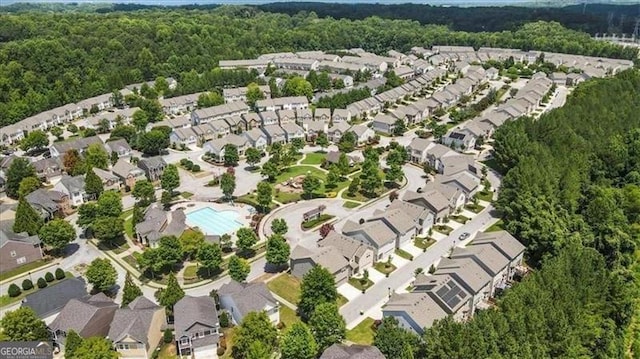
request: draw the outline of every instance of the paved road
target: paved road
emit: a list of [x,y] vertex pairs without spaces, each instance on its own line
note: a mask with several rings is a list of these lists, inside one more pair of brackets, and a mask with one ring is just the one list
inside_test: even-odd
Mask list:
[[348,327],[352,327],[364,318],[359,312],[366,311],[377,306],[382,299],[389,295],[390,291],[394,291],[402,287],[414,277],[414,272],[416,268],[423,268],[427,269],[432,264],[447,254],[454,245],[459,244],[458,237],[464,232],[469,232],[473,237],[477,232],[482,230],[493,223],[497,220],[492,206],[488,206],[485,210],[462,227],[451,232],[449,236],[437,242],[426,251],[404,266],[396,270],[388,277],[378,282],[365,293],[350,301],[341,308],[340,312],[345,319]]

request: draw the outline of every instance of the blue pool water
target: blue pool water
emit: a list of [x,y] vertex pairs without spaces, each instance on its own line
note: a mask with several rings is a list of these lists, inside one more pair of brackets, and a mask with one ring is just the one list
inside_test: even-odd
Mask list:
[[236,231],[236,230],[244,225],[237,220],[238,214],[234,211],[217,211],[210,207],[206,207],[187,214],[186,213],[187,220],[191,226],[198,226],[206,235],[220,235]]

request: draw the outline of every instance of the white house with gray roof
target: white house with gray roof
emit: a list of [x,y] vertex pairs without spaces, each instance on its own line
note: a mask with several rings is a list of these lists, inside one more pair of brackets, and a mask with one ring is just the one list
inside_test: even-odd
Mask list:
[[107,152],[110,154],[114,152],[118,155],[118,158],[127,157],[131,156],[132,149],[126,140],[123,138],[105,142],[104,146]]
[[439,306],[429,294],[420,292],[412,292],[400,294],[393,293],[386,304],[383,305],[382,310],[383,316],[387,317],[389,316],[397,319],[400,327],[420,335],[424,334],[424,329],[432,326],[435,321],[446,318],[448,314]]
[[175,145],[186,146],[193,145],[197,143],[198,138],[196,134],[192,128],[181,128],[177,129],[174,129],[171,133],[169,137],[171,144]]
[[470,258],[460,258],[456,259],[442,258],[434,274],[448,274],[458,282],[472,297],[469,315],[472,315],[480,302],[484,301],[491,296],[491,288],[493,277],[482,268],[477,262]]
[[113,343],[114,349],[119,353],[121,358],[136,359],[146,359],[153,355],[161,342],[163,334],[162,330],[166,322],[165,308],[159,306],[143,296],[139,296],[125,307],[117,309],[114,316],[109,329],[108,337]]
[[354,133],[356,137],[358,146],[363,146],[369,143],[375,137],[375,133],[372,129],[365,125],[362,124],[351,127],[349,131]]
[[209,296],[195,297],[187,295],[178,301],[174,306],[174,334],[177,345],[178,355],[199,359],[216,359],[220,336],[219,332],[220,328],[216,306],[213,299]]
[[393,135],[394,131],[396,125],[397,119],[387,114],[381,113],[375,117],[371,123],[373,131],[384,133],[382,134]]
[[192,125],[197,125],[228,117],[245,114],[249,112],[249,106],[244,102],[239,101],[225,104],[196,110],[191,113],[191,119]]
[[65,175],[60,180],[54,187],[53,189],[57,191],[61,192],[67,195],[72,206],[79,206],[84,203],[88,200],[86,191],[85,190],[85,181],[84,176],[81,175],[73,177]]
[[383,211],[379,210],[374,211],[373,216],[365,221],[369,223],[382,222],[396,234],[396,240],[395,247],[399,248],[405,243],[410,242],[413,237],[419,233],[419,227],[416,221],[403,210],[399,208],[388,208]]
[[294,123],[286,123],[280,126],[284,130],[286,137],[286,142],[290,142],[294,139],[298,138],[304,140],[305,136],[305,132],[303,128]]
[[267,287],[265,283],[242,283],[232,280],[228,283],[222,285],[218,291],[221,309],[230,313],[234,323],[239,324],[248,313],[264,311],[270,319],[271,323],[275,325],[280,322],[279,307],[279,303],[273,296]]
[[270,126],[265,126],[261,128],[262,132],[266,135],[268,145],[275,143],[287,143],[287,137],[285,131],[278,125],[268,125]]
[[331,118],[331,123],[334,124],[342,122],[349,122],[351,119],[351,113],[346,109],[334,109]]
[[[226,103],[241,101],[246,102],[247,98],[246,95],[249,87],[239,87],[237,88],[233,88],[223,89],[223,96]],[[271,98],[271,93],[269,85],[262,85],[258,86],[258,87],[266,99]]]
[[396,233],[385,223],[382,221],[372,221],[361,224],[348,220],[344,225],[342,229],[342,234],[346,235],[374,248],[375,250],[376,261],[389,256],[396,249],[397,237]]
[[439,223],[443,221],[445,217],[449,215],[450,211],[450,203],[448,198],[438,191],[436,190],[423,191],[422,193],[407,190],[402,200],[425,208],[432,212],[435,223]]
[[311,249],[298,245],[291,250],[290,261],[291,274],[297,278],[302,279],[305,274],[315,266],[321,266],[328,270],[333,276],[338,286],[347,282],[349,278],[352,274],[352,270],[348,261],[335,246],[327,246]]
[[341,234],[335,231],[331,231],[325,238],[318,242],[318,247],[335,247],[348,262],[350,267],[351,276],[372,267],[375,261],[374,249],[370,246],[364,243],[347,236]]
[[295,109],[293,110],[308,108],[309,104],[308,99],[304,96],[295,96],[293,97],[283,97],[272,99],[265,99],[256,101],[256,107],[260,111],[273,111],[285,109]]

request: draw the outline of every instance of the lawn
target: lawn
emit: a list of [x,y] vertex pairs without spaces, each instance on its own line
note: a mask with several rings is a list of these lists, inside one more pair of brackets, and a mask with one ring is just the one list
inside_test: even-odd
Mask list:
[[475,213],[479,213],[486,207],[484,207],[480,205],[472,204],[473,203],[465,205],[465,208]]
[[351,201],[366,202],[370,199],[364,195],[359,191],[358,191],[352,196],[348,195],[348,191],[344,191],[341,195],[343,199],[346,199]]
[[302,164],[315,165],[320,165],[326,157],[326,153],[323,153],[316,152],[312,153],[307,153],[303,160],[301,162]]
[[196,265],[190,265],[185,268],[183,275],[185,284],[189,284],[197,282],[202,280],[198,275],[198,266]]
[[181,196],[186,199],[190,199],[193,195],[194,194],[190,192],[186,192],[186,191],[181,193]]
[[296,278],[289,274],[282,274],[267,283],[268,288],[273,292],[279,296],[283,298],[296,306],[300,299],[300,281]]
[[133,255],[128,255],[122,258],[123,260],[134,268],[138,269],[138,265],[137,261]]
[[498,231],[505,230],[504,223],[502,219],[499,220],[488,228],[485,232],[494,232]]
[[374,267],[375,269],[384,274],[388,274],[392,272],[396,269],[396,266],[391,263],[383,262],[377,262]]
[[350,201],[346,201],[343,203],[343,207],[350,209],[355,208],[361,205],[359,204],[361,203]]
[[477,192],[475,196],[480,200],[488,202],[491,202],[493,199],[493,192],[489,191],[483,191]]
[[276,183],[281,183],[298,176],[310,174],[319,178],[320,180],[325,181],[326,179],[326,173],[323,171],[311,166],[307,166],[301,165],[303,166],[292,166],[284,169],[280,175],[276,177]]
[[492,158],[482,161],[481,162],[491,169],[495,170],[496,172],[500,173],[499,169],[498,164],[495,158]]
[[463,215],[453,215],[449,217],[451,219],[462,224],[464,224],[471,219]]
[[[260,206],[257,202],[257,196],[254,194],[246,194],[248,195],[243,195],[236,198],[235,197],[235,202],[240,203],[242,203],[250,205],[256,208],[259,208]],[[277,207],[278,205],[274,203],[273,202],[270,206],[270,210],[271,210]]]
[[352,329],[347,331],[346,335],[346,339],[357,344],[366,345],[370,345],[373,343],[374,335],[374,331],[372,327],[375,321],[371,318],[367,317],[355,327]]
[[135,238],[133,225],[132,221],[133,217],[130,217],[124,221],[124,229],[126,234],[130,239],[134,239]]
[[38,261],[32,262],[21,266],[9,271],[0,274],[0,281],[28,272],[33,271],[38,268],[47,264],[46,260],[40,260]]
[[296,312],[292,309],[285,305],[281,305],[280,308],[280,322],[282,322],[285,326],[287,328],[294,324],[295,322],[299,322],[300,318],[296,315]]
[[167,344],[163,344],[158,354],[157,358],[160,359],[176,359],[178,358],[176,350],[176,347],[174,343],[171,343]]
[[302,223],[301,225],[303,229],[307,230],[315,227],[334,218],[334,216],[329,214],[322,214],[316,219],[310,220]]
[[415,238],[414,240],[414,244],[415,246],[424,250],[425,250],[435,243],[436,242],[434,239],[430,238]]
[[284,204],[299,201],[303,198],[301,193],[293,193],[278,191],[277,193],[274,189],[274,194],[273,199],[276,201]]
[[109,250],[113,251],[113,253],[117,255],[122,253],[130,248],[129,244],[128,244],[124,238],[120,238],[115,242],[111,243],[99,241],[97,245],[100,250]]
[[360,278],[350,277],[348,281],[351,285],[359,290],[365,290],[372,286],[374,283],[369,279],[365,280],[364,282],[364,278]]
[[454,230],[450,227],[445,225],[436,225],[435,227],[434,225],[434,230],[435,230],[446,235],[448,235]]
[[223,337],[225,342],[226,348],[227,348],[225,352],[220,358],[223,359],[231,359],[232,349],[234,340],[235,332],[235,328],[231,327],[233,328],[227,328],[222,330],[223,332]]
[[338,307],[339,308],[346,304],[348,301],[348,299],[342,295],[340,294],[338,294],[338,299],[337,297],[336,303]]
[[395,250],[395,254],[398,255],[398,256],[411,261],[414,259],[413,255],[399,248]]

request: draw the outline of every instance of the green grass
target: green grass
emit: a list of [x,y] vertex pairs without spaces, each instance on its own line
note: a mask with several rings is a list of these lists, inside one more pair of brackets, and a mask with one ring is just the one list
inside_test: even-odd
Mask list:
[[298,165],[294,165],[283,170],[281,174],[276,177],[276,183],[281,183],[293,178],[303,175],[307,175],[309,173],[314,176],[324,181],[326,180],[326,172],[323,171],[311,166]]
[[453,215],[449,217],[451,219],[462,224],[464,224],[471,219],[463,215]]
[[133,240],[135,237],[133,223],[132,221],[133,217],[130,217],[124,221],[124,229],[126,234],[129,238]]
[[[257,209],[261,208],[257,201],[257,196],[254,194],[247,194],[249,195],[244,195],[237,197],[234,201],[238,203],[242,203],[250,205]],[[271,210],[279,206],[275,203],[271,203],[269,210]]]
[[371,198],[369,198],[364,195],[359,191],[356,192],[353,196],[349,196],[348,191],[343,191],[341,197],[344,199],[350,200],[351,201],[366,202]]
[[350,201],[346,201],[343,203],[343,207],[350,209],[355,208],[361,205],[359,204],[361,203]]
[[450,227],[445,225],[437,225],[433,227],[434,229],[435,230],[443,234],[448,235],[454,230]]
[[197,273],[198,267],[195,265],[190,265],[186,267],[183,274],[185,278],[190,278],[197,277]]
[[17,276],[21,274],[36,270],[36,269],[41,267],[47,264],[47,261],[43,260],[37,260],[39,261],[32,262],[21,266],[6,272],[0,274],[0,281]]
[[296,306],[300,299],[300,281],[296,278],[289,274],[282,274],[267,283],[268,288],[273,292],[284,299]]
[[475,213],[480,213],[485,207],[471,203],[472,204],[469,204],[465,205],[465,208]]
[[498,231],[505,230],[504,223],[502,219],[499,220],[488,228],[487,229],[485,232],[494,232]]
[[186,199],[190,199],[193,195],[194,194],[190,192],[186,192],[186,191],[181,193],[181,196]]
[[357,344],[366,345],[370,345],[373,343],[374,335],[374,331],[372,327],[375,321],[371,318],[367,317],[355,327],[352,329],[347,331],[346,335],[346,339]]
[[301,193],[296,193],[284,192],[282,191],[278,192],[274,191],[274,194],[273,199],[278,202],[285,204],[299,201],[303,198]]
[[122,258],[123,260],[134,268],[138,269],[138,265],[137,261],[133,255],[128,255]]
[[122,212],[120,216],[120,218],[125,219],[133,214],[133,209],[129,209],[127,210]]
[[489,191],[483,191],[485,190],[478,192],[477,192],[475,196],[477,198],[480,200],[488,202],[491,202],[493,199],[493,192]]
[[395,254],[398,255],[398,256],[411,261],[414,259],[413,255],[399,248],[395,250]]
[[167,344],[163,344],[161,347],[157,357],[159,359],[176,359],[178,358],[176,350],[177,350],[176,347],[175,343],[169,343]]
[[415,238],[414,240],[414,244],[415,246],[424,250],[425,250],[435,243],[436,242],[434,239],[430,238]]
[[377,262],[374,267],[375,269],[384,274],[388,274],[392,272],[396,269],[396,266],[391,263],[383,262]]
[[285,305],[281,305],[280,308],[280,322],[282,322],[285,326],[285,328],[289,328],[291,326],[295,323],[300,321],[300,318],[299,318],[294,310],[290,308]]
[[359,290],[365,290],[372,286],[374,284],[369,278],[365,283],[364,278],[360,278],[351,277],[348,281],[351,285]]
[[339,308],[346,304],[348,301],[348,299],[342,295],[340,294],[338,294],[338,299],[337,297],[336,303],[338,307]]
[[495,158],[492,158],[482,161],[481,162],[491,169],[495,170],[496,172],[500,173],[500,172],[497,161]]
[[316,165],[318,165],[322,164],[323,160],[325,159],[326,155],[325,153],[321,153],[315,152],[313,153],[307,153],[303,160],[302,159],[301,164]]
[[310,229],[315,227],[334,218],[334,216],[332,215],[326,214],[322,214],[316,219],[307,221],[302,223],[301,225],[303,229]]

